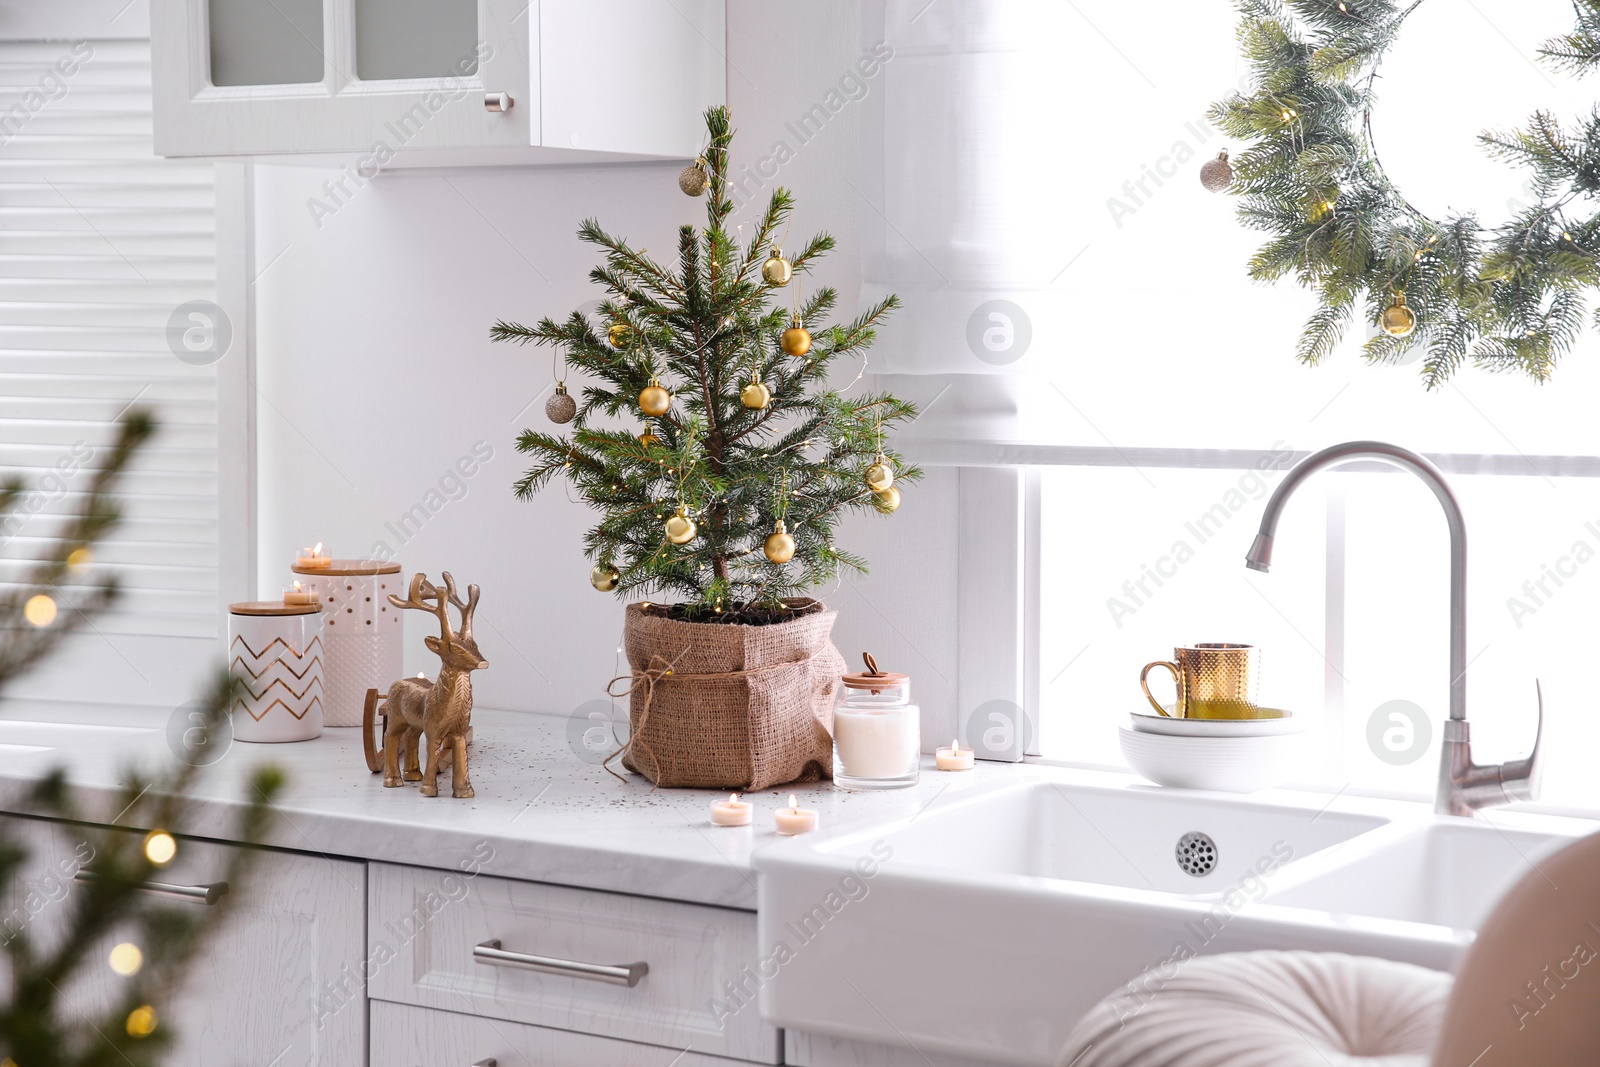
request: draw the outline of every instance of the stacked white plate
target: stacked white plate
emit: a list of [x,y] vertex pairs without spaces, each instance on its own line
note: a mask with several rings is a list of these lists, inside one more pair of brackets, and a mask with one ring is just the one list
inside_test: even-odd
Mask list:
[[1122,751],[1132,770],[1158,785],[1241,793],[1253,792],[1279,785],[1294,772],[1304,723],[1287,711],[1264,709],[1261,717],[1250,719],[1190,719],[1136,712],[1132,714],[1132,728],[1119,729]]

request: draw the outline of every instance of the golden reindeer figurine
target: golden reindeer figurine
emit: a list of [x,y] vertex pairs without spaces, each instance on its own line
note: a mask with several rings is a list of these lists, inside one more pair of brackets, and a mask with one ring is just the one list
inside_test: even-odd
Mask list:
[[[390,594],[389,602],[398,608],[430,611],[438,617],[441,635],[425,637],[426,647],[442,659],[436,683],[423,678],[403,679],[392,685],[386,698],[383,765],[385,787],[400,787],[405,780],[421,780],[423,796],[438,796],[437,778],[445,751],[452,754],[452,796],[465,799],[475,796],[468,773],[466,739],[473,705],[471,672],[488,668],[472,636],[472,620],[481,592],[477,585],[469,586],[467,603],[460,601],[451,574],[443,572],[444,590],[437,589],[422,572],[413,576],[406,601]],[[418,771],[418,740],[425,734],[428,754],[426,770]],[[461,612],[460,630],[452,630],[448,608],[452,605]],[[368,705],[375,704],[375,691],[369,691]],[[402,777],[401,756],[406,756],[407,767]]]

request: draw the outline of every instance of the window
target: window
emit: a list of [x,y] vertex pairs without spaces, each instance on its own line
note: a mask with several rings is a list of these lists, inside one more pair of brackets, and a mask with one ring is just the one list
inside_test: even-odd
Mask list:
[[[1129,711],[1146,707],[1136,679],[1144,662],[1170,658],[1172,646],[1203,640],[1243,640],[1263,647],[1262,701],[1309,717],[1311,736],[1299,781],[1322,786],[1431,795],[1438,760],[1439,726],[1448,711],[1447,537],[1439,504],[1422,484],[1405,473],[1335,471],[1320,476],[1295,495],[1282,519],[1272,573],[1250,573],[1242,565],[1265,499],[1283,469],[1270,450],[1247,470],[1055,466],[1042,470],[1040,666],[1042,750],[1048,757],[1120,765],[1116,731]],[[1600,742],[1600,726],[1587,711],[1588,664],[1595,635],[1592,604],[1600,570],[1600,487],[1591,477],[1467,474],[1447,473],[1467,516],[1469,540],[1469,712],[1480,762],[1525,755],[1535,728],[1535,678],[1542,680],[1546,707],[1546,803],[1592,809],[1600,800],[1586,757]],[[1379,737],[1393,723],[1379,709],[1394,700],[1410,701],[1428,713],[1430,741],[1391,736],[1389,760],[1372,747],[1370,722],[1377,717]],[[1111,525],[1082,516],[1103,505],[1115,515]],[[1166,676],[1157,672],[1153,691],[1170,693]]]
[[[1197,166],[1227,143],[1198,120],[1245,70],[1233,57],[1232,13],[1224,7],[1163,8],[1160,31],[1137,25],[1137,9],[1082,4],[1083,23],[1060,59],[1064,80],[1083,80],[1069,95],[1082,157],[1037,206],[1039,240],[1076,259],[1057,281],[1016,299],[1034,319],[1033,343],[1058,330],[1028,389],[1017,390],[1009,456],[1040,465],[1038,673],[1041,747],[1047,757],[1121,765],[1116,727],[1145,703],[1136,681],[1142,665],[1194,640],[1246,640],[1264,647],[1263,699],[1308,715],[1315,725],[1300,781],[1325,787],[1431,795],[1447,698],[1447,539],[1438,504],[1423,485],[1405,473],[1339,472],[1319,476],[1289,503],[1269,576],[1242,566],[1268,492],[1281,476],[1278,451],[1309,452],[1340,441],[1375,437],[1436,456],[1465,508],[1470,548],[1468,713],[1481,762],[1525,755],[1535,733],[1535,677],[1544,681],[1548,804],[1600,808],[1600,788],[1586,759],[1600,744],[1586,673],[1600,629],[1593,606],[1600,591],[1600,471],[1592,411],[1600,392],[1600,340],[1591,328],[1548,386],[1472,370],[1432,394],[1422,390],[1416,366],[1366,367],[1359,358],[1360,326],[1323,367],[1296,365],[1292,348],[1313,302],[1291,283],[1255,285],[1244,268],[1261,237],[1238,224],[1231,199],[1201,189]],[[1533,64],[1537,43],[1572,26],[1568,4],[1486,1],[1467,11],[1420,6],[1384,66],[1384,95],[1374,128],[1388,170],[1423,210],[1475,207],[1488,224],[1506,218],[1524,177],[1485,157],[1474,138],[1482,128],[1512,128],[1543,107],[1570,121],[1588,111],[1594,88]],[[1411,763],[1384,762],[1367,745],[1368,720],[1389,700],[1409,700],[1427,711],[1432,741]],[[1494,86],[1469,85],[1451,65],[1468,53],[1498,71]]]
[[183,331],[216,326],[182,311],[188,302],[215,300],[214,178],[212,164],[162,160],[151,153],[149,49],[143,40],[69,40],[0,42],[0,347],[0,471],[25,478],[34,491],[6,530],[0,581],[14,582],[67,511],[76,507],[99,452],[113,440],[115,419],[135,402],[153,410],[162,428],[124,483],[123,524],[97,552],[97,564],[115,573],[124,590],[118,606],[7,695],[96,703],[173,705],[193,696],[196,674],[213,667],[218,626],[217,371],[202,358],[179,359]]

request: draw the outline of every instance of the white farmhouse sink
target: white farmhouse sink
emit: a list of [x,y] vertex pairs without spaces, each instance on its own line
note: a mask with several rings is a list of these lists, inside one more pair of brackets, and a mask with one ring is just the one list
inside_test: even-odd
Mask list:
[[1429,825],[1342,864],[1303,883],[1267,893],[1267,904],[1323,911],[1338,917],[1368,917],[1437,925],[1461,931],[1475,931],[1499,899],[1514,883],[1537,866],[1541,859],[1573,840],[1568,836],[1499,828],[1479,822],[1452,822]]
[[[1501,890],[1528,868],[1505,855],[1506,843],[1532,856],[1557,846],[1559,838],[1435,820],[1418,806],[1306,796],[1304,803],[1269,803],[1194,791],[1089,784],[1057,771],[1056,776],[974,791],[880,825],[814,833],[754,854],[759,881],[760,1006],[767,1021],[799,1030],[1001,1063],[1051,1065],[1073,1025],[1104,996],[1121,989],[1114,1011],[1131,1014],[1189,956],[1220,952],[1296,948],[1380,956],[1448,970]],[[1215,866],[1198,877],[1207,853],[1190,848],[1180,864],[1179,842],[1194,831],[1209,837]],[[1471,890],[1448,888],[1458,878]]]
[[[853,834],[819,846],[821,854],[851,853],[862,839],[884,838],[893,849],[892,868],[897,871],[917,867],[1036,880],[1075,882],[1188,895],[1223,893],[1260,864],[1274,869],[1385,824],[1384,818],[1293,809],[1235,798],[1141,787],[1110,789],[1048,781],[1015,784],[940,807],[896,825]],[[1176,855],[1179,841],[1191,832],[1204,833],[1211,843],[1191,839],[1187,861],[1181,866]]]

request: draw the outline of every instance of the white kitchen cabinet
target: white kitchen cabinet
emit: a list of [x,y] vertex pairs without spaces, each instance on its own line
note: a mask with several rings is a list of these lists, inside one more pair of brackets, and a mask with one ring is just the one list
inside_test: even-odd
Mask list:
[[[366,1003],[364,981],[365,864],[275,851],[262,851],[248,872],[247,884],[228,886],[233,905],[221,927],[208,939],[169,1015],[180,1040],[163,1062],[173,1067],[230,1067],[235,1064],[271,1064],[275,1067],[343,1067],[365,1063]],[[21,844],[31,854],[22,876],[14,881],[0,906],[7,935],[25,928],[43,948],[52,944],[68,920],[79,868],[93,869],[93,850],[81,826],[45,820],[0,815],[0,839]],[[176,860],[158,876],[165,885],[206,886],[222,881],[233,846],[184,839]],[[97,1013],[110,1006],[120,981],[103,962],[114,937],[91,953],[86,969],[65,994],[69,1004]],[[203,899],[167,900],[167,907],[207,908]]]
[[526,1025],[470,1015],[373,1001],[371,1005],[372,1067],[465,1067],[491,1063],[496,1067],[550,1067],[555,1064],[588,1067],[741,1067],[742,1061],[702,1054],[691,1047],[673,1048],[629,1042],[570,1031]]
[[371,862],[368,919],[370,951],[375,961],[393,960],[372,970],[368,993],[372,999],[619,1039],[628,1042],[766,1063],[781,1062],[778,1031],[762,1022],[754,1002],[760,966],[754,913],[671,901],[481,876],[469,879],[452,872]]
[[690,158],[704,145],[703,110],[725,101],[724,0],[224,0],[151,0],[155,151],[166,156],[261,156],[356,153],[364,177],[390,165],[551,162],[615,158]]

